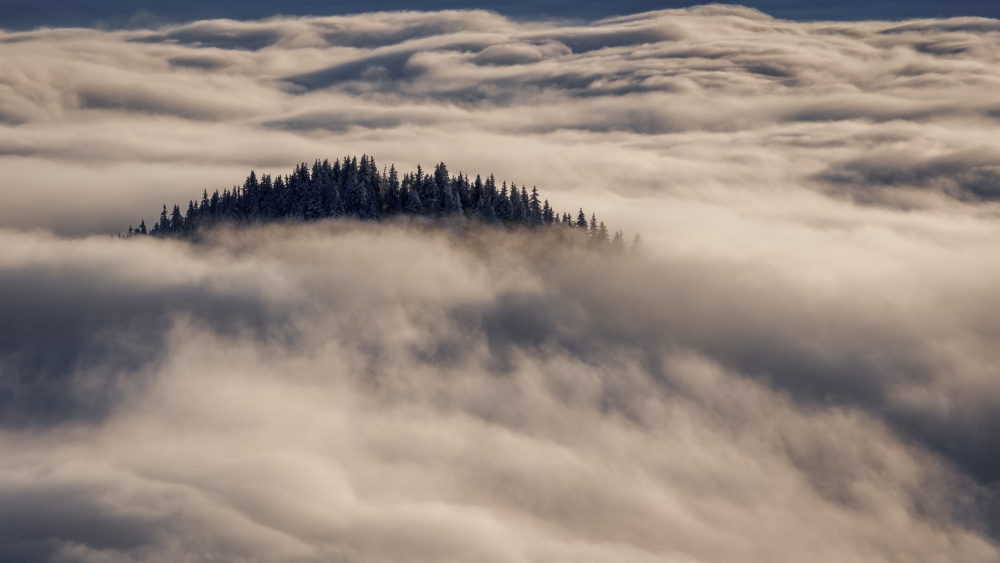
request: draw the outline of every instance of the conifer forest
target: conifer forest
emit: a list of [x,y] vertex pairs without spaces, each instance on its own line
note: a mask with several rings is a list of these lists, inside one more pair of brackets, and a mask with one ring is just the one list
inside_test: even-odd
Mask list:
[[[461,173],[452,176],[444,162],[437,164],[432,173],[425,172],[419,164],[416,170],[400,177],[394,165],[379,170],[372,156],[338,158],[331,164],[329,160],[317,161],[310,167],[305,163],[298,164],[291,173],[284,176],[257,175],[253,170],[242,185],[209,194],[206,188],[198,200],[190,199],[184,212],[178,203],[170,209],[164,204],[158,220],[149,227],[141,218],[138,227],[131,226],[118,237],[143,236],[181,238],[191,236],[200,229],[218,224],[253,225],[283,221],[307,222],[330,218],[349,218],[364,221],[378,221],[400,216],[426,219],[447,223],[459,220],[499,227],[535,229],[552,226],[580,229],[592,246],[619,252],[625,252],[624,233],[618,230],[611,236],[605,224],[592,213],[589,220],[581,207],[576,214],[556,212],[547,199],[542,200],[537,187],[518,186],[513,182],[502,181],[499,188],[493,174],[484,180],[478,174],[474,180]],[[641,245],[641,237],[637,233],[632,242],[634,249]]]

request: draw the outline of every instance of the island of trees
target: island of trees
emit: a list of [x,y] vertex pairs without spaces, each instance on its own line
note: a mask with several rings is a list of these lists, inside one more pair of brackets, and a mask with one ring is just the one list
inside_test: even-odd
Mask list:
[[[416,171],[399,176],[394,166],[379,171],[372,157],[365,155],[331,162],[318,160],[310,167],[303,162],[285,177],[265,175],[258,177],[252,170],[243,185],[210,194],[205,189],[199,201],[190,199],[184,212],[179,204],[170,210],[164,205],[158,221],[149,229],[142,219],[137,228],[130,227],[124,238],[142,236],[183,238],[191,236],[200,229],[223,223],[250,225],[281,221],[313,221],[329,218],[345,217],[365,221],[378,221],[399,216],[421,217],[444,222],[460,220],[465,224],[472,222],[498,227],[531,229],[552,228],[581,229],[591,244],[621,252],[625,251],[623,232],[618,231],[611,235],[603,222],[599,222],[593,213],[589,220],[581,207],[575,218],[568,213],[557,213],[547,201],[540,198],[537,188],[516,187],[516,183],[503,181],[499,189],[493,175],[483,180],[479,175],[473,180],[461,173],[452,177],[443,161],[436,165],[432,173],[427,173],[418,165]],[[641,246],[641,239],[637,233],[632,245],[633,252]]]

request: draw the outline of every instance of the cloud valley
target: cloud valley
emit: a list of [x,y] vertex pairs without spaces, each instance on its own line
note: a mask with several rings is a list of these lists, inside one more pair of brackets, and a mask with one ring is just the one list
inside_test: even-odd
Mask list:
[[[333,560],[660,561],[996,561],[997,405],[998,267],[996,101],[998,23],[988,19],[795,23],[729,5],[611,18],[588,25],[513,21],[489,12],[383,13],[344,17],[202,22],[153,30],[46,29],[0,35],[0,167],[7,187],[0,192],[0,443],[0,555],[11,561]],[[362,151],[403,168],[445,160],[453,170],[539,185],[561,212],[581,206],[648,242],[644,258],[598,256],[537,236],[486,230],[464,238],[411,226],[336,222],[219,230],[206,242],[108,240],[107,234],[152,217],[161,202],[184,201],[257,172]]]

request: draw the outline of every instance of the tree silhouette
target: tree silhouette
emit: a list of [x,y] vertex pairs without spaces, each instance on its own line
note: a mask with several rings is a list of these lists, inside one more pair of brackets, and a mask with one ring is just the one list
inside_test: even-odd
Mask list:
[[[400,175],[393,164],[379,172],[373,157],[364,155],[334,160],[315,160],[311,167],[304,163],[295,166],[290,174],[272,176],[251,171],[243,183],[221,191],[204,189],[199,200],[191,199],[183,216],[179,204],[170,209],[164,204],[158,221],[148,231],[143,219],[137,228],[131,227],[121,238],[140,236],[167,237],[189,237],[216,224],[255,225],[276,221],[303,222],[342,217],[365,221],[380,221],[397,217],[423,217],[433,223],[440,221],[459,225],[477,223],[511,229],[563,229],[583,232],[564,240],[588,240],[590,245],[624,252],[624,234],[618,230],[611,239],[606,226],[592,213],[589,223],[581,207],[574,222],[571,214],[557,214],[547,199],[543,200],[536,186],[529,193],[523,184],[518,190],[516,183],[504,181],[498,191],[495,175],[485,179],[477,174],[473,182],[463,172],[453,177],[444,162],[439,162],[429,175],[419,164],[414,172]],[[634,254],[642,252],[642,241],[637,234],[629,251]]]

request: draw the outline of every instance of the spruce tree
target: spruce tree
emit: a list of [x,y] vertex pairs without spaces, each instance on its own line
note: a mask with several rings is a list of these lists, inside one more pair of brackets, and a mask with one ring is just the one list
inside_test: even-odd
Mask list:
[[511,205],[511,223],[515,225],[519,225],[523,226],[527,225],[527,209],[523,202],[515,184],[512,181],[511,188],[511,195],[510,199]]
[[497,197],[496,205],[494,206],[497,219],[506,224],[511,223],[512,211],[512,206],[508,192],[506,182],[503,182],[501,190]]
[[326,215],[330,217],[342,217],[345,213],[345,208],[343,196],[343,190],[339,179],[339,175],[336,171],[338,165],[336,163],[329,173],[327,179],[326,200],[325,198]]
[[616,231],[615,235],[611,241],[611,248],[614,253],[619,254],[624,253],[624,239],[622,231]]
[[478,210],[484,197],[484,185],[480,175],[477,176],[471,189],[469,206],[465,207],[471,214]]
[[596,237],[596,241],[603,246],[610,243],[609,233],[603,221],[599,225]]
[[434,175],[434,179],[436,184],[440,187],[444,187],[450,185],[450,177],[448,172],[447,167],[444,162],[441,162],[435,166]]
[[498,220],[495,209],[495,205],[491,197],[487,196],[482,202],[482,204],[478,213],[482,222],[491,225],[496,224]]
[[184,232],[189,233],[193,232],[195,230],[197,217],[197,212],[193,200],[189,200],[189,204],[183,221]]
[[530,199],[530,215],[531,223],[533,226],[541,224],[542,220],[542,212],[541,203],[539,199],[537,187],[533,186]]
[[244,184],[240,201],[240,216],[250,222],[256,215],[256,209],[258,204],[259,192],[259,183],[255,171],[252,170],[249,175]]
[[[323,186],[324,176],[320,161],[316,160],[313,166],[313,172],[308,179],[303,178],[299,180],[304,183],[302,210],[303,218],[308,221],[313,221],[318,220],[326,216],[323,200]],[[302,170],[306,169],[303,162]]]
[[417,190],[424,207],[423,212],[428,215],[433,216],[438,215],[440,211],[440,192],[433,175],[422,175],[421,179],[417,181]]
[[396,215],[402,212],[402,200],[400,190],[400,186],[397,172],[393,165],[391,165],[388,173],[385,197],[385,211],[388,216]]
[[178,205],[174,205],[171,215],[169,226],[169,232],[174,233],[178,233],[182,232],[183,228],[183,219],[181,215],[180,209]]
[[272,194],[268,208],[268,216],[275,220],[284,218],[285,214],[285,205],[287,200],[286,187],[282,176],[278,175],[273,181]]
[[381,216],[382,202],[382,193],[381,180],[373,157],[363,155],[361,159],[361,164],[359,170],[359,176],[364,195],[363,207],[359,212],[359,217],[368,220],[379,220]]
[[461,187],[458,181],[451,182],[451,196],[449,200],[449,205],[446,211],[447,214],[452,215],[459,215],[463,213],[463,207],[461,193]]
[[344,173],[344,200],[345,214],[352,217],[359,218],[365,211],[365,190],[362,184],[357,164],[357,159],[355,158],[347,165],[347,169]]
[[637,232],[629,249],[629,254],[638,256],[644,254],[645,250],[645,246],[643,242],[639,233]]
[[414,216],[422,214],[423,210],[423,203],[417,190],[412,186],[413,182],[410,182],[411,186],[406,191],[405,213]]
[[458,194],[459,202],[462,211],[470,209],[471,201],[471,192],[468,177],[464,175],[461,171],[455,183],[455,188]]
[[270,218],[269,212],[272,198],[272,186],[270,176],[265,174],[261,176],[256,204],[250,218],[251,223],[260,223],[266,221]]
[[287,205],[287,209],[286,213],[289,218],[295,220],[304,220],[306,217],[306,210],[309,203],[310,195],[310,180],[308,167],[304,162],[295,168],[295,172],[286,179]]
[[378,194],[379,188],[378,180],[371,181],[367,184],[365,194],[364,209],[361,215],[363,219],[376,221],[381,218],[381,212],[379,202],[380,199]]
[[170,222],[168,218],[167,206],[164,203],[160,219],[158,226],[158,229],[161,235],[164,235],[169,232]]

